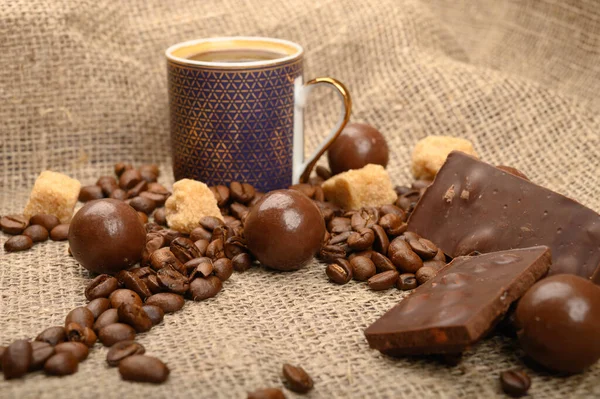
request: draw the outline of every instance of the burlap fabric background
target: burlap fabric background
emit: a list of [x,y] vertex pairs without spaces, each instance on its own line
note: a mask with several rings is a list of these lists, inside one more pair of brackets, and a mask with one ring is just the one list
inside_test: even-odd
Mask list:
[[[429,134],[457,135],[473,140],[484,160],[518,166],[535,181],[573,197],[600,212],[599,146],[600,36],[600,4],[595,0],[492,0],[475,2],[467,0],[287,1],[155,0],[135,1],[7,0],[0,3],[0,214],[20,212],[37,173],[48,168],[69,174],[90,185],[116,161],[157,162],[163,167],[162,183],[171,184],[164,51],[172,43],[200,37],[237,34],[275,36],[297,41],[307,48],[306,77],[333,75],[348,84],[354,99],[353,120],[374,123],[387,137],[392,151],[389,170],[395,184],[409,182],[409,153],[415,141]],[[522,354],[514,341],[498,336],[488,339],[467,355],[460,366],[451,368],[427,360],[394,360],[369,349],[362,330],[403,297],[400,291],[370,292],[364,284],[333,285],[327,282],[322,264],[314,263],[300,272],[282,274],[258,269],[234,275],[217,297],[203,303],[187,303],[182,311],[166,317],[163,324],[138,337],[149,353],[164,359],[173,372],[167,384],[158,387],[121,382],[117,371],[105,366],[106,349],[98,346],[74,376],[50,379],[37,372],[20,381],[0,382],[0,397],[159,397],[182,398],[243,397],[247,391],[268,386],[280,386],[279,373],[282,362],[299,363],[315,377],[315,390],[307,397],[492,397],[500,394],[498,372],[511,367],[523,367]],[[48,242],[22,254],[0,254],[0,345],[17,338],[32,337],[46,327],[62,323],[67,310],[84,303],[83,291],[90,276],[67,255],[67,243]],[[534,397],[591,397],[600,395],[598,364],[583,375],[559,379],[541,371],[532,371]],[[307,116],[307,148],[312,149],[334,120],[339,106],[332,95],[316,92]],[[0,245],[8,238],[0,233]]]

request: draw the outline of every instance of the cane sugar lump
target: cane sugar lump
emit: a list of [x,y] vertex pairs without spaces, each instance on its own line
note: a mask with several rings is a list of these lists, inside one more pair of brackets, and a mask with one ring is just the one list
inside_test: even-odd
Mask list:
[[415,146],[412,155],[412,173],[416,179],[432,180],[444,163],[449,153],[453,151],[460,151],[473,156],[478,157],[472,143],[466,139],[447,136],[437,136],[431,135],[420,140]]
[[24,209],[24,215],[29,218],[36,214],[47,214],[57,216],[62,224],[69,223],[73,214],[74,209],[78,199],[81,185],[79,181],[63,174],[47,170],[39,174],[30,194],[29,200]]
[[212,216],[223,219],[215,198],[212,192],[207,185],[201,182],[189,179],[183,179],[174,183],[172,195],[165,201],[166,220],[170,228],[185,233],[189,233],[195,228],[199,226],[200,219],[205,216]]
[[334,176],[323,183],[322,187],[326,198],[340,207],[349,210],[355,210],[365,207],[376,207],[394,203],[397,197],[389,176],[383,165],[369,164],[360,169],[350,170]]

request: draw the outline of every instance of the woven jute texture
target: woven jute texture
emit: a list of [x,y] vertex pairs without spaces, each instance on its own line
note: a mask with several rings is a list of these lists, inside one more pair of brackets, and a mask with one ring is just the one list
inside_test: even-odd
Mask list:
[[[375,124],[387,137],[392,152],[388,169],[395,184],[408,184],[410,151],[417,140],[431,133],[470,138],[485,161],[518,167],[536,182],[574,198],[600,212],[600,100],[600,4],[595,0],[396,0],[364,1],[250,0],[146,0],[142,1],[4,0],[0,4],[0,214],[21,212],[34,179],[44,168],[64,172],[90,185],[117,161],[160,163],[163,183],[172,185],[164,50],[173,43],[201,37],[225,35],[257,35],[285,38],[301,43],[306,49],[306,78],[331,75],[348,84],[354,100],[353,120]],[[533,378],[532,397],[600,397],[600,365],[583,374],[566,378],[527,368],[517,342],[503,336],[491,336],[467,354],[459,367],[450,367],[425,359],[391,359],[369,349],[362,330],[403,298],[401,291],[371,292],[363,282],[337,286],[327,282],[323,265],[315,262],[303,270],[291,273],[277,273],[258,268],[233,276],[216,299],[190,304],[138,339],[150,353],[164,360],[172,370],[168,383],[160,386],[126,383],[105,362],[106,350],[98,344],[75,376],[51,379],[38,372],[16,381],[0,381],[0,397],[14,398],[99,397],[240,398],[253,389],[281,385],[279,374],[283,362],[302,365],[316,380],[309,398],[440,398],[501,396],[498,373],[513,367],[525,367]],[[0,253],[0,344],[6,345],[16,338],[34,337],[44,328],[62,323],[69,309],[85,303],[83,291],[91,276],[67,255],[67,243],[46,242],[19,254]],[[334,122],[340,104],[325,88],[314,92],[306,117],[306,148],[310,151]],[[0,245],[8,238],[0,233]]]

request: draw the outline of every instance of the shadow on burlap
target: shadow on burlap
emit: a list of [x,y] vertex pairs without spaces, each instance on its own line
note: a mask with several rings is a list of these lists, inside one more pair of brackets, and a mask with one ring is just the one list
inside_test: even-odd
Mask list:
[[[18,0],[0,3],[0,169],[0,214],[20,212],[37,173],[47,168],[69,174],[90,185],[116,161],[158,162],[163,169],[162,182],[171,185],[164,50],[173,43],[198,37],[241,34],[273,36],[295,40],[306,47],[307,77],[333,75],[348,84],[354,99],[353,120],[373,123],[386,135],[392,152],[389,168],[394,184],[409,183],[409,153],[416,141],[429,134],[455,135],[472,139],[484,160],[515,166],[528,174],[532,180],[572,197],[600,212],[599,156],[600,6],[595,0],[483,1],[404,0],[311,2],[296,0],[235,1],[149,0],[143,2]],[[501,370],[523,366],[523,355],[515,341],[498,336],[488,339],[468,353],[460,366],[452,368],[423,360],[391,359],[369,349],[361,331],[404,296],[400,291],[370,292],[363,282],[339,286],[328,283],[322,265],[315,262],[302,271],[284,274],[258,269],[234,275],[217,297],[202,303],[191,303],[139,338],[149,354],[162,358],[173,371],[167,384],[159,386],[125,383],[104,362],[106,350],[98,345],[73,377],[48,378],[37,372],[20,381],[0,382],[0,397],[201,397],[244,397],[246,391],[281,384],[278,376],[283,362],[300,364],[315,377],[315,389],[308,397],[492,397],[500,394],[498,375]],[[48,326],[60,324],[70,308],[84,303],[83,291],[90,276],[67,255],[67,243],[47,242],[21,254],[0,254],[0,344],[35,335]],[[562,379],[531,369],[533,397],[599,397],[599,365],[584,374]],[[307,114],[307,149],[312,149],[334,120],[338,107],[336,99],[325,91],[317,91]],[[8,238],[0,233],[0,245]]]

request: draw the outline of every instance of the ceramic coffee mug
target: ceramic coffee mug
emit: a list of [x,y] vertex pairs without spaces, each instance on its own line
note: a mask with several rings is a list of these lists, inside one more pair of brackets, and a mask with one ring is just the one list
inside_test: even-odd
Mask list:
[[[233,181],[246,182],[263,191],[284,188],[299,182],[306,182],[315,163],[347,124],[351,110],[351,98],[343,84],[330,77],[317,78],[303,83],[303,48],[296,43],[277,39],[253,37],[231,37],[194,40],[174,45],[166,51],[171,125],[171,139],[175,180],[190,178],[204,182],[209,185],[228,184]],[[304,158],[303,111],[308,93],[318,84],[330,85],[338,92],[342,100],[341,117],[333,129],[310,157]]]

